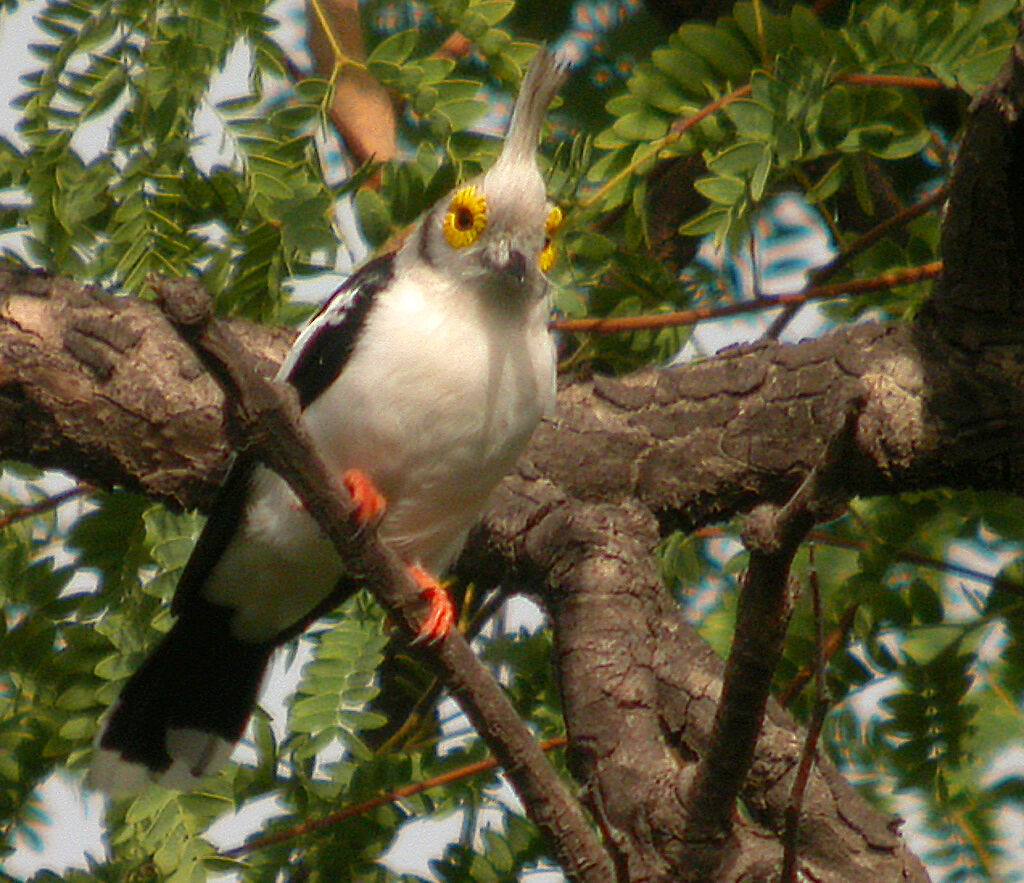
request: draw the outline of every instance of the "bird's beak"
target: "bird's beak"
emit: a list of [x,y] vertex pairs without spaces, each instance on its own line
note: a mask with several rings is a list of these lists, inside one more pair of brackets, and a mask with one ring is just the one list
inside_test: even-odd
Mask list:
[[499,240],[486,250],[484,254],[484,261],[489,268],[506,276],[518,285],[522,285],[526,280],[527,261],[523,252],[518,249],[512,240],[503,238]]

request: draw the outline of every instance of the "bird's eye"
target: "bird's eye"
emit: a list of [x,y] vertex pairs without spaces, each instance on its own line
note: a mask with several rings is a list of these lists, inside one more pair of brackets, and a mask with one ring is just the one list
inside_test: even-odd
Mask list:
[[554,266],[556,259],[556,251],[554,246],[553,237],[562,225],[564,218],[562,210],[557,206],[551,206],[545,225],[545,236],[544,245],[540,255],[539,264],[541,271],[546,273]]
[[485,197],[475,186],[469,185],[461,188],[455,192],[443,222],[443,232],[448,243],[455,248],[461,248],[472,244],[486,227],[488,218],[487,202]]

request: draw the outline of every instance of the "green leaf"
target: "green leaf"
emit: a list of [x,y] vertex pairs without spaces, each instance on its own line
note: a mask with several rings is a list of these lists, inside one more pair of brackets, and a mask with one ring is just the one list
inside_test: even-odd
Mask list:
[[484,0],[484,2],[475,3],[473,7],[473,12],[483,18],[489,26],[495,26],[509,15],[515,7],[514,0]]
[[376,74],[375,68],[380,67],[388,69],[392,66],[400,68],[409,58],[419,42],[420,32],[414,28],[392,34],[378,44],[369,55],[366,62],[370,72]]
[[805,193],[805,197],[811,204],[818,204],[835,194],[844,182],[846,175],[843,161],[839,160],[832,164],[810,190]]
[[693,182],[695,189],[711,201],[720,205],[731,206],[738,202],[746,193],[746,187],[742,179],[726,175],[716,175],[697,179]]
[[746,81],[756,60],[749,50],[748,46],[721,27],[717,28],[701,24],[686,24],[679,30],[678,35],[683,45],[702,59],[714,70],[732,84],[738,84]]
[[725,109],[725,113],[737,128],[737,134],[748,139],[766,139],[772,136],[775,124],[775,113],[773,109],[759,101],[748,99],[741,99],[731,102]]
[[653,50],[651,56],[652,62],[657,69],[667,75],[679,85],[685,94],[701,101],[707,98],[709,90],[708,85],[717,79],[713,71],[699,55],[676,46]]
[[392,223],[390,213],[387,206],[377,191],[365,188],[358,191],[355,199],[356,209],[364,235],[372,245],[379,245],[385,241],[390,234]]
[[702,212],[694,218],[682,224],[678,231],[680,235],[697,237],[709,234],[722,235],[727,231],[731,214],[724,208],[712,207]]
[[339,619],[317,636],[313,660],[305,668],[292,704],[290,726],[293,733],[308,734],[315,739],[312,745],[322,745],[334,737],[341,738],[350,749],[364,754],[358,733],[382,726],[385,721],[382,717],[367,710],[367,705],[378,693],[377,670],[381,663],[387,638],[382,632],[380,614],[375,605],[365,606],[357,597],[344,604]]
[[613,124],[613,131],[620,137],[628,141],[650,142],[659,139],[667,133],[669,124],[668,120],[654,113],[646,111],[638,111],[619,117]]
[[739,178],[750,174],[762,164],[767,153],[770,161],[771,152],[770,147],[762,142],[741,141],[730,146],[707,161],[708,169],[718,175],[724,175]]
[[449,132],[461,132],[467,129],[483,115],[487,107],[486,103],[478,98],[474,97],[440,102],[435,106],[432,115],[433,120],[443,120]]

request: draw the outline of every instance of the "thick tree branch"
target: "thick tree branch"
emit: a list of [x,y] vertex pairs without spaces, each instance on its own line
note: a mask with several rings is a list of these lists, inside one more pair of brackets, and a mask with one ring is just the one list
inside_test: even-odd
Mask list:
[[[696,634],[663,588],[652,553],[659,539],[659,523],[640,505],[580,501],[538,474],[518,475],[505,483],[460,565],[463,574],[481,581],[506,577],[533,587],[551,614],[574,772],[585,787],[585,795],[619,858],[620,880],[678,882],[691,850],[686,837],[687,802],[698,761],[711,750],[724,664]],[[896,834],[897,821],[868,807],[824,760],[811,774],[801,812],[801,866],[811,879],[841,883],[864,879],[927,881],[927,875]],[[793,721],[773,701],[760,734],[754,760],[741,793],[748,819],[736,822],[730,846],[716,880],[769,879],[778,874],[789,794],[800,760],[802,740]]]
[[1024,276],[1024,73],[1024,36],[1020,35],[999,75],[972,103],[950,185],[950,196],[943,228],[942,248],[946,268],[941,283],[936,286],[920,324],[923,329],[947,343],[964,351],[967,358],[1003,343],[1016,351],[1024,333],[1024,300],[1020,295],[1020,281]]

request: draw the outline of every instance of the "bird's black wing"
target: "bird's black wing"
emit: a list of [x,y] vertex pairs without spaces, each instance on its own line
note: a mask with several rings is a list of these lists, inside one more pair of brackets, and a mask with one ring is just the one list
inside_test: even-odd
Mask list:
[[[282,369],[284,379],[296,388],[303,409],[316,399],[340,374],[353,351],[374,297],[392,279],[394,255],[388,254],[370,261],[357,270],[328,300],[299,336]],[[252,475],[258,461],[246,454],[241,454],[235,460],[220,490],[206,524],[180,578],[172,608],[179,615],[199,593],[229,543],[243,517]]]
[[207,578],[226,548],[243,516],[252,474],[257,462],[248,453],[237,456],[220,488],[209,517],[178,582],[171,610],[179,615],[199,593]]
[[308,406],[339,376],[355,346],[375,296],[393,277],[394,255],[388,254],[368,262],[349,278],[335,293],[302,332],[286,365],[285,379],[297,389],[302,407]]

